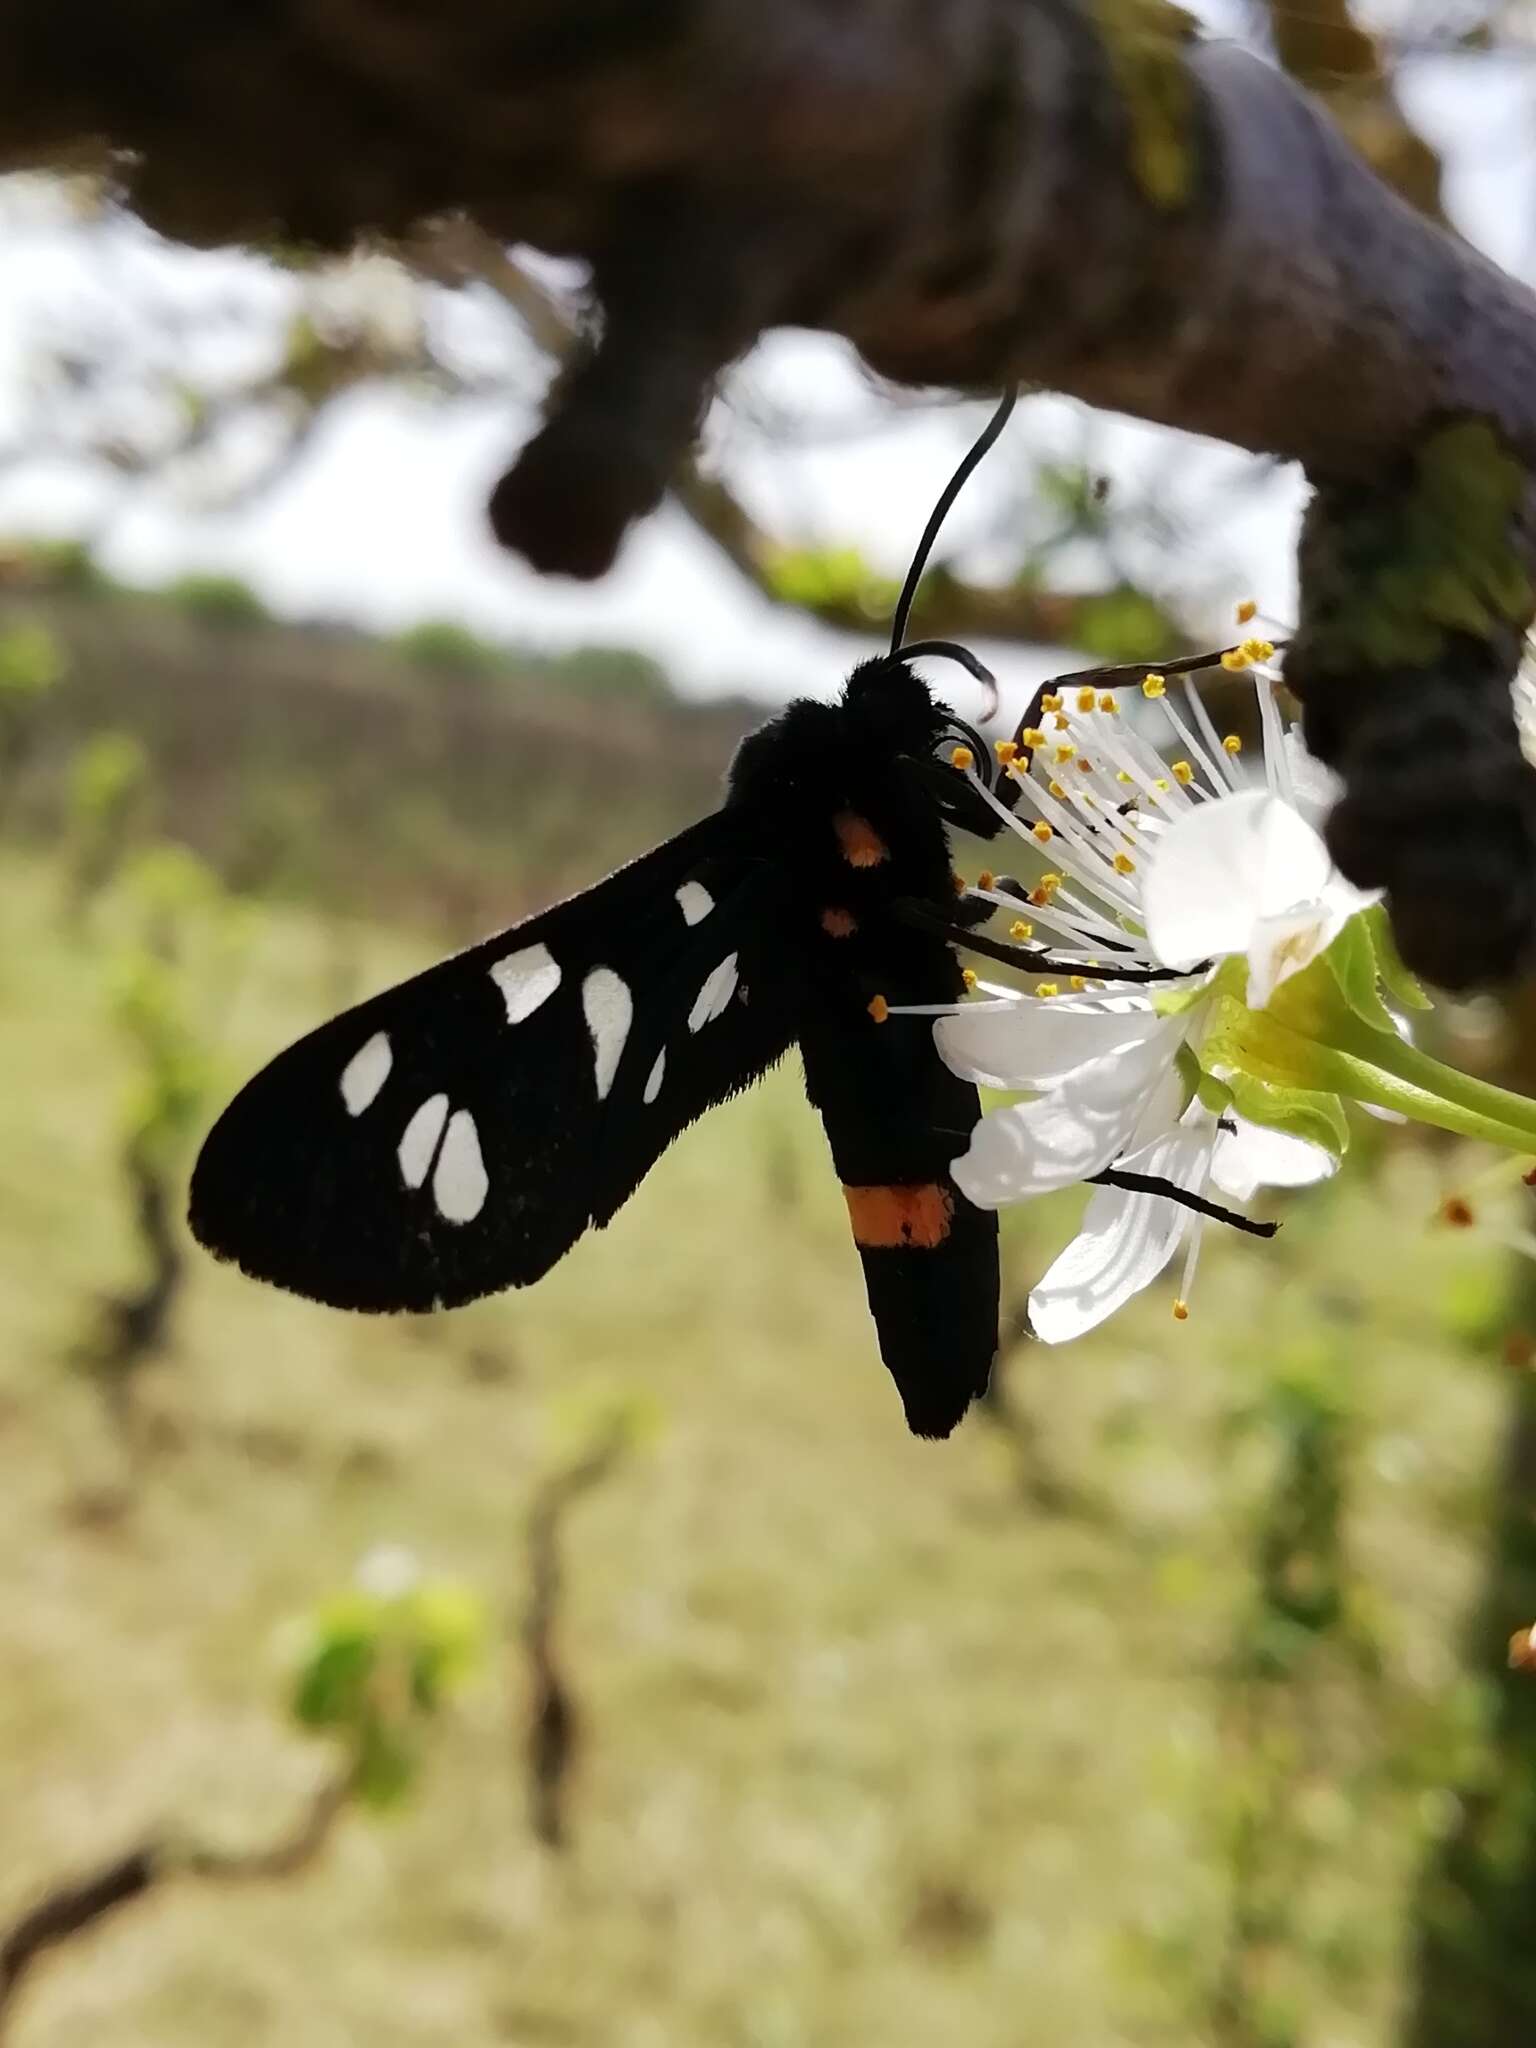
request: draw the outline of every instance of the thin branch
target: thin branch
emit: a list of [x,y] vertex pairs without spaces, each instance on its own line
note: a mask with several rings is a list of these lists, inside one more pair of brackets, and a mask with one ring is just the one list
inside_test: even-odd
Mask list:
[[521,1631],[529,1668],[529,1706],[526,1759],[530,1819],[536,1839],[551,1849],[563,1849],[568,1838],[568,1791],[579,1740],[579,1712],[558,1651],[558,1628],[564,1585],[562,1545],[565,1518],[576,1502],[608,1477],[628,1447],[629,1432],[619,1420],[570,1466],[545,1481],[536,1494],[527,1520],[530,1588]]
[[295,1829],[266,1847],[244,1852],[221,1851],[202,1846],[180,1844],[168,1837],[148,1841],[80,1878],[57,1883],[0,1938],[0,2029],[4,2024],[25,1978],[47,1952],[75,1940],[123,1908],[178,1877],[221,1882],[266,1881],[291,1877],[315,1861],[329,1841],[335,1825],[352,1797],[353,1782],[350,1770],[320,1786]]

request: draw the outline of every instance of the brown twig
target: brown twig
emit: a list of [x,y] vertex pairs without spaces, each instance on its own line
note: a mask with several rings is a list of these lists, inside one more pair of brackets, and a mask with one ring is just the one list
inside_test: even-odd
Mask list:
[[46,1953],[81,1936],[117,1912],[177,1877],[224,1882],[280,1880],[294,1875],[312,1863],[323,1850],[353,1791],[350,1771],[321,1785],[295,1829],[269,1846],[244,1853],[178,1844],[168,1836],[150,1840],[79,1878],[56,1883],[0,1937],[0,2030],[4,2026],[25,1978]]
[[603,1481],[619,1462],[630,1440],[623,1422],[615,1422],[577,1461],[545,1481],[536,1494],[527,1520],[530,1590],[521,1628],[529,1675],[529,1704],[526,1744],[526,1768],[530,1819],[536,1839],[551,1849],[562,1849],[568,1841],[568,1792],[579,1741],[580,1718],[573,1690],[560,1661],[557,1638],[564,1581],[561,1546],[565,1517],[576,1501]]

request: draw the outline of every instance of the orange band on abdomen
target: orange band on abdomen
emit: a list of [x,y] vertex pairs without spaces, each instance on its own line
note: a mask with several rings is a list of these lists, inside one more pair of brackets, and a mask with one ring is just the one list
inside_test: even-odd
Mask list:
[[843,1188],[856,1245],[867,1248],[937,1247],[949,1237],[955,1201],[950,1191],[937,1183]]

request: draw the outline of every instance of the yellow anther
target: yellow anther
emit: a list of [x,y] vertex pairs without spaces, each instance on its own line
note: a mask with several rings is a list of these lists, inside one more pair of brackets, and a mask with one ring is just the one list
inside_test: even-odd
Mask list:
[[982,870],[978,875],[975,887],[986,892],[995,888],[996,878],[992,871]]
[[1104,693],[1098,699],[1098,707],[1100,711],[1109,714],[1118,714],[1118,699],[1111,693]]
[[1273,644],[1269,641],[1260,637],[1245,639],[1241,646],[1241,652],[1247,656],[1250,661],[1258,663],[1267,662],[1273,655],[1275,651]]
[[1045,747],[1048,743],[1044,732],[1037,728],[1030,727],[1024,730],[1021,736],[1023,745],[1031,751]]
[[950,757],[952,766],[961,771],[966,771],[974,767],[974,756],[971,749],[960,744],[953,749]]
[[1121,770],[1117,771],[1116,780],[1122,784],[1132,784],[1133,778],[1129,771]]
[[1017,757],[1019,749],[1017,743],[1012,740],[1001,740],[996,742],[994,751],[999,762],[1005,766],[1014,762]]
[[1115,855],[1112,864],[1116,872],[1122,875],[1128,875],[1135,872],[1135,864],[1130,857],[1122,852]]
[[1045,693],[1041,699],[1042,711],[1056,713],[1061,712],[1063,700],[1060,693]]
[[1026,942],[1033,938],[1034,932],[1034,926],[1025,920],[1017,919],[1012,922],[1009,933],[1010,937],[1017,942]]
[[1222,742],[1223,749],[1230,755],[1235,756],[1241,752],[1243,744],[1241,737],[1235,734],[1226,735]]
[[1040,876],[1038,886],[1049,894],[1053,894],[1061,888],[1064,879],[1062,875],[1054,872],[1048,872]]
[[1056,713],[1053,718],[1054,729],[1064,731],[1070,730],[1070,719],[1065,713]]
[[1235,609],[1236,622],[1240,625],[1249,623],[1254,617],[1257,611],[1256,602],[1251,599],[1245,599],[1238,604]]
[[1221,655],[1221,666],[1230,672],[1243,672],[1250,664],[1250,657],[1240,648],[1232,648]]
[[1166,696],[1166,679],[1162,674],[1150,673],[1144,679],[1141,686],[1144,697],[1155,700]]
[[1171,770],[1174,780],[1182,786],[1186,786],[1192,783],[1194,779],[1194,772],[1190,763],[1184,760],[1179,760],[1171,764]]
[[1036,987],[1034,992],[1036,996],[1042,999],[1047,999],[1058,996],[1060,992],[1059,984],[1047,982],[1040,982]]
[[1172,1314],[1174,1319],[1181,1322],[1187,1321],[1190,1313],[1188,1303],[1182,1299],[1175,1299],[1172,1308]]
[[1159,792],[1167,792],[1170,788],[1170,781],[1166,778],[1157,778],[1153,784],[1153,788]]
[[1092,712],[1096,707],[1098,701],[1097,694],[1092,687],[1083,687],[1076,694],[1076,706],[1079,711],[1085,713]]
[[1054,779],[1048,783],[1048,793],[1058,800],[1065,800],[1068,794],[1063,785]]
[[968,992],[973,991],[976,986],[978,977],[973,969],[967,968],[962,971],[963,984]]
[[868,1014],[877,1025],[887,1021],[889,1014],[889,1006],[885,997],[881,994],[876,994],[871,1000],[867,1007]]
[[1070,978],[1070,987],[1075,992],[1081,992],[1085,990],[1088,984],[1083,976],[1074,974]]
[[1054,831],[1051,825],[1042,819],[1036,822],[1032,828],[1032,836],[1041,844],[1048,843],[1054,836]]
[[1054,751],[1054,758],[1058,764],[1063,764],[1073,759],[1076,749],[1071,743],[1063,743],[1057,745]]

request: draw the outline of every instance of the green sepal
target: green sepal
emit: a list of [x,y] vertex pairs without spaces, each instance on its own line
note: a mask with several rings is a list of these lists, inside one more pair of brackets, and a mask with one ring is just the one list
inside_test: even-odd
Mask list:
[[1199,1070],[1193,1093],[1198,1099],[1202,1107],[1218,1117],[1234,1105],[1233,1091],[1227,1080]]
[[1431,1000],[1418,980],[1404,964],[1398,951],[1390,920],[1384,904],[1377,903],[1360,914],[1358,921],[1365,927],[1374,952],[1379,979],[1390,995],[1406,1008],[1422,1012],[1433,1008]]
[[1374,1030],[1394,1030],[1394,1021],[1380,994],[1378,960],[1370,933],[1360,917],[1352,917],[1322,954],[1348,1006],[1358,1018]]
[[1248,1122],[1307,1141],[1339,1160],[1347,1150],[1350,1134],[1343,1103],[1335,1093],[1276,1086],[1245,1073],[1234,1072],[1223,1078],[1233,1106]]

